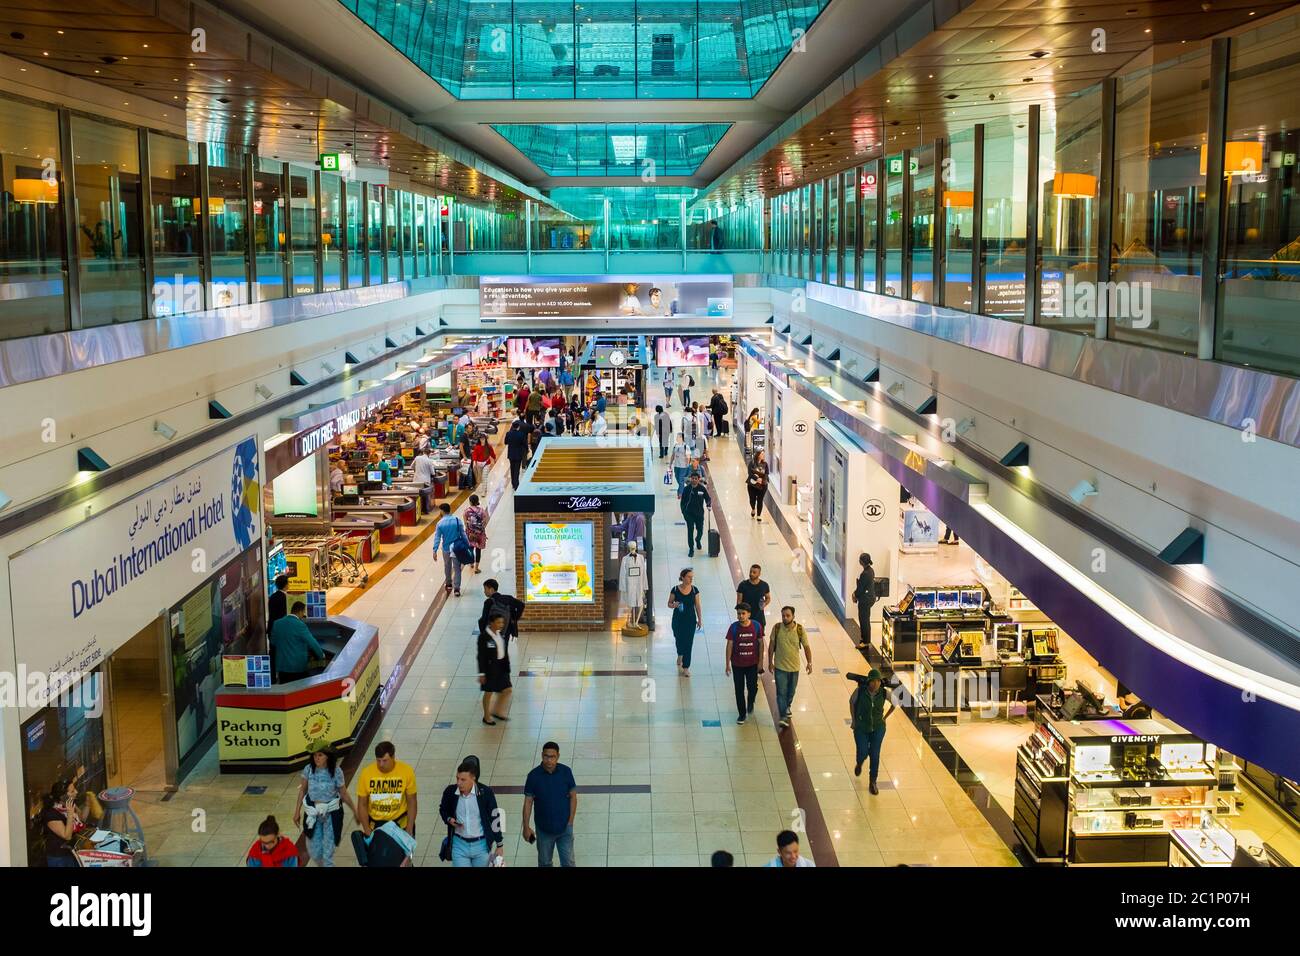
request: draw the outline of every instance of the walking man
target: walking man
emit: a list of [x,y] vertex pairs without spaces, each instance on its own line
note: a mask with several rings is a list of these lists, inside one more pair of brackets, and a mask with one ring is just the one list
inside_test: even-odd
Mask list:
[[681,510],[686,523],[689,555],[693,557],[696,549],[701,548],[705,513],[705,507],[711,508],[711,497],[702,483],[700,473],[691,474],[690,479],[681,496]]
[[798,836],[794,831],[786,830],[778,834],[777,839],[778,854],[764,866],[771,868],[806,868],[815,866],[812,860],[801,856],[800,851]]
[[684,490],[690,470],[691,460],[691,454],[689,446],[685,442],[683,435],[679,431],[672,449],[670,462],[676,482],[678,500],[682,498]]
[[[720,436],[725,434],[725,417],[729,409],[725,399],[718,388],[714,388],[709,407],[714,421],[714,434]],[[714,352],[712,358],[716,370],[716,352]]]
[[654,420],[654,428],[658,443],[660,460],[668,455],[669,443],[673,433],[673,424],[671,415],[666,411],[662,405],[657,405]]
[[450,503],[443,502],[438,505],[441,515],[435,529],[433,540],[433,559],[436,564],[441,551],[445,569],[445,587],[447,591],[454,591],[455,596],[460,596],[462,567],[454,552],[453,547],[465,534],[464,524],[459,517],[451,514]]
[[761,577],[761,566],[753,563],[749,571],[749,577],[737,586],[735,602],[747,604],[751,610],[751,617],[763,632],[767,630],[765,610],[770,601],[770,586]]
[[478,630],[486,629],[493,613],[500,613],[505,619],[505,635],[509,638],[518,638],[518,622],[525,610],[525,604],[514,596],[500,592],[497,579],[489,578],[482,583],[485,597],[482,613],[478,623]]
[[479,783],[479,762],[474,758],[467,758],[458,766],[455,783],[445,788],[440,803],[440,816],[448,826],[453,867],[488,867],[492,856],[504,857],[504,838],[495,794],[488,786]]
[[801,647],[806,659],[806,671],[810,676],[812,672],[812,657],[810,645],[803,626],[795,620],[795,608],[787,605],[781,610],[781,621],[774,625],[771,631],[768,667],[773,670],[781,729],[788,728],[792,719],[792,705],[799,678],[799,655]]
[[883,707],[890,696],[885,688],[880,670],[872,668],[866,676],[850,673],[846,674],[847,678],[857,683],[857,689],[850,697],[852,726],[855,742],[855,775],[860,776],[863,761],[869,761],[869,792],[874,795],[878,794],[877,778],[879,770],[881,749],[886,729],[886,721],[897,705],[889,698],[889,708],[886,712]]
[[[574,850],[574,823],[578,800],[576,783],[570,767],[559,762],[559,745],[552,740],[543,744],[541,764],[528,773],[524,787],[523,821],[522,836],[529,842],[537,841],[538,867],[552,867],[554,852],[558,847],[561,867],[576,866]],[[536,809],[536,832],[531,825],[534,808]]]
[[738,715],[736,723],[742,726],[753,711],[757,695],[758,677],[762,670],[762,658],[763,632],[751,619],[749,606],[740,602],[736,605],[737,621],[730,625],[726,639],[725,673],[733,678]]
[[520,471],[529,450],[529,434],[531,430],[524,419],[518,418],[512,423],[503,441],[507,449],[507,455],[510,465],[512,488],[518,489]]

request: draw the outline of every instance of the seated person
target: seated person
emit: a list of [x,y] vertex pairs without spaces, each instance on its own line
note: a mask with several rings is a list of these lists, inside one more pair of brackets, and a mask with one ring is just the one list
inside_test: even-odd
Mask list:
[[309,656],[324,661],[327,656],[306,624],[306,607],[304,602],[296,601],[292,606],[290,614],[276,621],[271,630],[270,643],[276,655],[276,665],[279,684],[304,679],[307,675]]

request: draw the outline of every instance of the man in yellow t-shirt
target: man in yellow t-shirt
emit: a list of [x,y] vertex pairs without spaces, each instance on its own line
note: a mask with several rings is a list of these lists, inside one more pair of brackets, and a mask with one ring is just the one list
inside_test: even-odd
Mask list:
[[414,837],[417,812],[417,785],[413,767],[395,759],[395,747],[391,741],[381,741],[375,748],[375,763],[365,768],[358,777],[357,790],[357,815],[362,832],[368,837],[375,826],[392,820]]
[[780,723],[779,728],[784,729],[790,725],[792,717],[792,705],[798,681],[800,665],[799,654],[801,647],[806,658],[806,673],[812,674],[812,660],[811,649],[803,626],[795,621],[795,609],[790,606],[784,606],[781,613],[781,620],[772,627],[769,648],[768,666],[773,672],[775,682]]

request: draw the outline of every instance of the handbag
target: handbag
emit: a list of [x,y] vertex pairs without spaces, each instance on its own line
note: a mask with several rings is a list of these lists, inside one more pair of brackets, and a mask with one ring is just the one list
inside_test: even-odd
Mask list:
[[672,470],[670,467],[665,474],[663,479],[663,483],[667,486],[671,486],[673,482]]

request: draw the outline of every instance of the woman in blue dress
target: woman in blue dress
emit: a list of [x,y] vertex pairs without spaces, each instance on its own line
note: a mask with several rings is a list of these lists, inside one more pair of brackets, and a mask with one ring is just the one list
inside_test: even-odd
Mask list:
[[307,831],[309,856],[322,867],[333,867],[335,850],[341,838],[343,822],[342,805],[348,806],[356,818],[356,805],[346,786],[342,770],[337,764],[337,758],[333,750],[323,741],[314,745],[310,761],[303,769],[300,782],[297,808],[294,815],[294,823]]

